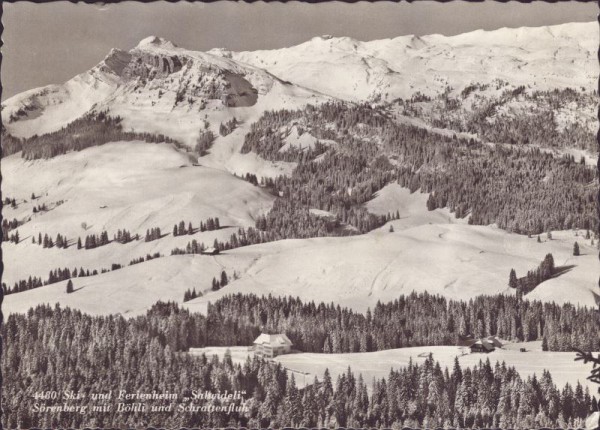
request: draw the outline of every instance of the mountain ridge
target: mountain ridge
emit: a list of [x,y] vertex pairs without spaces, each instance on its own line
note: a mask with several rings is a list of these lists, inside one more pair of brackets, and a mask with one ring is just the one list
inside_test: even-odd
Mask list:
[[[366,100],[392,100],[399,97],[408,98],[418,92],[433,94],[438,93],[450,86],[458,92],[472,82],[487,83],[496,78],[504,79],[512,77],[515,85],[523,84],[541,88],[593,85],[596,78],[595,39],[588,36],[598,29],[597,23],[591,22],[538,27],[502,28],[488,31],[479,30],[452,36],[434,34],[421,36],[407,35],[365,42],[349,37],[318,36],[294,46],[278,49],[234,52],[223,48],[214,48],[205,52],[184,49],[161,37],[151,36],[144,38],[133,48],[127,51],[114,48],[98,65],[62,84],[55,84],[34,89],[15,95],[2,103],[3,115],[9,118],[9,126],[20,115],[30,119],[51,93],[54,97],[47,104],[63,101],[76,91],[96,92],[95,97],[86,96],[89,102],[80,102],[73,114],[82,115],[103,99],[102,91],[114,92],[121,82],[115,81],[123,72],[132,59],[139,61],[140,56],[149,65],[148,55],[158,56],[153,65],[157,75],[176,73],[182,69],[190,58],[207,66],[247,74],[255,78],[253,84],[259,92],[268,93],[270,79],[278,79],[327,96],[351,101]],[[496,55],[498,47],[504,49],[503,55]],[[132,76],[143,79],[148,77],[143,74]],[[555,67],[540,67],[544,63]],[[465,63],[462,69],[456,65]]]

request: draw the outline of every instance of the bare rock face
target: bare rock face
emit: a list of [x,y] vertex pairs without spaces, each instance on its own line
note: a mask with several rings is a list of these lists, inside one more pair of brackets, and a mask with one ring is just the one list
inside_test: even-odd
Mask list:
[[224,72],[223,76],[226,81],[226,90],[222,96],[221,99],[224,105],[230,107],[245,107],[254,105],[258,98],[258,93],[257,89],[253,87],[249,81],[245,79],[242,75],[229,72]]
[[108,55],[104,60],[104,65],[107,69],[109,71],[119,76],[122,76],[123,71],[131,61],[132,55],[128,52],[117,49],[112,49]]
[[[159,38],[151,37],[144,40],[135,48],[128,53],[116,50],[111,51],[105,62],[109,68],[126,82],[136,82],[136,87],[150,85],[155,88],[159,87],[165,91],[170,91],[175,94],[174,105],[184,105],[188,103],[204,102],[208,100],[220,100],[226,107],[245,107],[254,105],[258,98],[258,92],[241,72],[230,70],[214,63],[179,52],[172,43]],[[160,49],[147,49],[149,44]],[[173,79],[169,78],[174,74],[178,75]]]
[[144,79],[164,78],[171,74],[175,73],[181,70],[184,65],[187,61],[186,57],[180,57],[176,55],[165,55],[134,50],[132,53],[132,59],[124,70],[122,76],[126,79],[130,79],[138,77]]

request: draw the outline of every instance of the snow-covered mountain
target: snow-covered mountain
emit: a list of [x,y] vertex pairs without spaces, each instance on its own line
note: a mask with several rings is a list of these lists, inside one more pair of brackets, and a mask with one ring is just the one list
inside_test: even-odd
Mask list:
[[[599,72],[595,55],[598,37],[597,23],[583,23],[548,27],[479,31],[451,37],[436,35],[361,42],[349,38],[319,37],[287,49],[236,53],[217,48],[205,53],[183,49],[159,37],[146,38],[130,51],[114,49],[96,66],[61,85],[52,85],[18,94],[1,104],[5,131],[18,138],[53,132],[92,111],[121,117],[124,130],[162,134],[193,148],[202,130],[211,129],[217,137],[208,154],[198,160],[173,145],[118,141],[48,159],[26,160],[16,153],[2,159],[3,195],[16,200],[4,208],[4,218],[18,221],[19,243],[4,243],[5,280],[9,285],[32,276],[45,278],[49,271],[68,266],[102,270],[116,263],[124,268],[78,280],[77,294],[65,294],[65,281],[7,296],[8,311],[24,311],[34,304],[56,301],[94,313],[140,314],[159,299],[181,301],[186,290],[194,286],[207,295],[187,304],[198,309],[218,296],[232,292],[300,295],[304,300],[335,301],[359,310],[412,291],[429,291],[453,298],[467,299],[477,294],[509,293],[505,282],[512,267],[523,275],[551,252],[561,266],[574,266],[565,275],[545,281],[531,295],[536,299],[593,306],[597,301],[594,239],[583,239],[583,231],[562,231],[543,243],[490,226],[470,226],[444,209],[427,210],[427,195],[410,192],[396,184],[379,191],[367,205],[368,212],[379,215],[399,211],[402,216],[363,236],[287,240],[242,247],[217,256],[169,255],[174,248],[184,248],[190,240],[210,244],[228,239],[241,228],[248,228],[272,208],[277,195],[230,174],[254,173],[258,178],[292,174],[297,162],[266,160],[254,152],[240,153],[247,133],[266,110],[293,109],[334,99],[385,103],[399,98],[414,99],[408,103],[394,103],[385,107],[400,120],[450,136],[456,132],[449,127],[468,111],[484,110],[491,99],[522,85],[537,89],[587,88],[585,107],[575,101],[555,112],[563,127],[585,116],[595,124],[595,102],[589,101]],[[121,228],[140,235],[156,227],[166,233],[158,240],[110,244],[94,249],[75,250],[77,239],[107,231],[111,237]],[[317,139],[293,121],[279,130],[289,148],[313,148]],[[532,102],[519,93],[497,104],[495,115],[501,120],[532,110]],[[68,249],[47,249],[34,242],[40,234],[55,237],[59,232],[70,240]],[[209,283],[223,271],[240,276],[223,291],[212,292]],[[225,226],[216,231],[197,231],[200,221],[219,216]],[[178,221],[194,222],[194,232],[183,236],[169,234]],[[450,115],[442,96],[449,91],[460,106]],[[219,126],[235,117],[238,125],[230,134],[219,134]],[[573,241],[580,240],[583,254],[574,262],[571,253]],[[128,266],[132,260],[157,253],[165,257]],[[426,94],[439,98],[422,101]],[[431,268],[432,255],[439,264]]]
[[443,91],[448,85],[458,91],[473,82],[485,84],[500,78],[514,85],[529,85],[541,89],[572,87],[593,87],[598,75],[596,53],[598,41],[598,23],[568,23],[567,24],[534,28],[500,29],[492,31],[481,30],[449,37],[436,34],[420,37],[408,35],[390,39],[363,42],[347,37],[322,36],[290,48],[249,52],[209,51],[268,70],[280,78],[347,100],[392,100],[399,97],[409,98],[418,91],[431,96]]
[[237,115],[269,109],[296,106],[325,99],[322,95],[352,101],[391,101],[398,98],[409,98],[418,93],[434,96],[450,88],[457,93],[473,83],[486,84],[500,81],[541,89],[594,87],[598,74],[597,54],[598,24],[591,22],[532,28],[502,29],[491,31],[480,30],[450,37],[440,35],[408,36],[364,42],[345,37],[320,36],[290,48],[245,52],[233,52],[218,48],[204,53],[183,49],[164,39],[153,36],[146,38],[130,51],[114,49],[95,67],[60,85],[52,85],[19,94],[2,103],[2,115],[7,130],[15,136],[24,137],[54,131],[91,110],[106,110],[124,117],[126,125],[138,131],[159,132],[192,144],[204,119],[214,123],[230,116],[221,112],[234,109]]
[[130,51],[112,49],[105,59],[92,69],[77,76],[61,85],[52,85],[32,90],[16,95],[2,104],[2,115],[7,131],[17,137],[29,137],[55,131],[90,111],[105,111],[123,117],[126,127],[140,131],[165,134],[192,146],[200,127],[223,118],[230,119],[228,111],[235,110],[237,115],[243,119],[245,111],[258,112],[281,106],[295,106],[294,101],[300,100],[302,104],[323,98],[310,91],[282,81],[265,70],[220,56],[178,48],[171,42],[154,35],[143,40]]

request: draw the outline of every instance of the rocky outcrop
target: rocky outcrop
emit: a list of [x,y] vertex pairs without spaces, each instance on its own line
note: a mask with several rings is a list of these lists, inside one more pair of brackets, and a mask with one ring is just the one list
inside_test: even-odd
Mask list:
[[131,61],[132,55],[128,52],[117,49],[112,49],[108,55],[104,60],[104,65],[107,69],[109,71],[119,76],[122,76],[123,71]]
[[138,77],[145,79],[163,78],[169,75],[180,71],[187,62],[187,58],[183,56],[169,55],[164,55],[136,50],[132,51],[132,59],[124,70],[123,77],[127,79]]

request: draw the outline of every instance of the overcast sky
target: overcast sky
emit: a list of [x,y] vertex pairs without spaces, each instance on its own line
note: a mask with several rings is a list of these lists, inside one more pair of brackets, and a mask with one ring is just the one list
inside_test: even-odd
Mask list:
[[504,27],[536,26],[595,20],[598,12],[596,3],[563,2],[559,3],[534,2],[529,4],[488,2],[481,3],[420,1],[413,3],[364,2],[351,4],[334,2],[324,4],[288,3],[266,3],[220,2],[207,4],[182,2],[168,3],[159,1],[151,3],[127,2],[105,5],[73,4],[65,1],[38,4],[27,2],[5,3],[2,20],[5,28],[2,38],[4,42],[2,68],[3,100],[24,90],[53,83],[60,83],[92,67],[103,59],[112,47],[129,50],[148,35],[161,36],[187,49],[200,50],[222,47],[237,51],[276,48],[297,44],[319,35],[349,36],[361,40],[372,40],[410,34],[421,35],[435,33],[451,35],[482,28],[488,30]]

